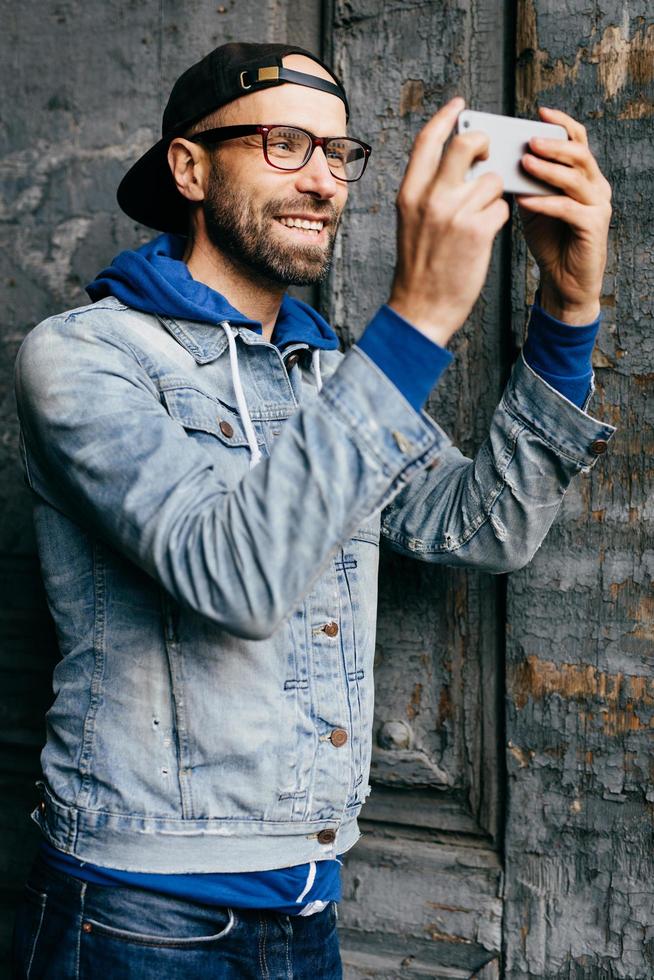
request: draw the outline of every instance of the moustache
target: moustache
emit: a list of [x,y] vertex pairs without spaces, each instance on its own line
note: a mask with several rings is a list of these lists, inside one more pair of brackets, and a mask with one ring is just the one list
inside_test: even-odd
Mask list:
[[271,217],[298,212],[304,214],[310,214],[317,220],[322,220],[326,223],[336,224],[340,216],[339,210],[333,205],[327,205],[323,202],[319,202],[312,198],[268,202],[264,209],[265,215]]

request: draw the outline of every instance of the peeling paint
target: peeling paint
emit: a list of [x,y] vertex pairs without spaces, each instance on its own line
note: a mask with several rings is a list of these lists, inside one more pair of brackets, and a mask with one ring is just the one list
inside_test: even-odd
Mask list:
[[419,112],[423,107],[425,91],[424,81],[417,79],[408,79],[402,83],[400,94],[399,112],[400,116],[404,116],[410,113]]
[[[548,51],[539,47],[535,0],[525,0],[519,6],[517,29],[517,49],[518,59],[517,90],[518,104],[523,112],[545,91],[577,82],[582,64],[597,64],[597,78],[605,99],[613,99],[630,81],[639,86],[647,84],[654,78],[654,25],[650,24],[644,30],[640,29],[629,38],[629,8],[624,8],[622,25],[608,25],[593,46],[579,46],[571,63],[561,59],[552,59]],[[626,108],[620,118],[640,118],[651,115],[654,111],[651,103],[641,99],[629,104],[631,108]]]
[[593,698],[598,698],[615,706],[626,698],[654,707],[654,676],[632,676],[621,673],[610,673],[601,671],[590,665],[562,663],[542,660],[535,656],[530,656],[512,672],[511,688],[517,708],[523,708],[529,697],[537,701],[553,694],[577,701],[586,701]]
[[638,99],[633,101],[628,102],[623,110],[618,115],[618,119],[640,119],[654,116],[654,103],[644,99]]
[[521,768],[529,766],[530,756],[526,751],[510,742],[509,741],[508,746],[510,752],[516,760]]
[[448,934],[442,932],[435,926],[428,926],[426,930],[430,939],[453,944],[471,944],[472,940],[461,936]]
[[651,81],[654,76],[654,25],[650,24],[644,32],[637,31],[630,40],[628,36],[629,18],[628,8],[625,7],[622,27],[610,26],[606,28],[599,42],[593,46],[588,61],[598,65],[598,78],[606,98],[614,98],[630,79],[636,85],[641,86]]
[[407,715],[410,720],[413,720],[420,711],[422,691],[423,687],[422,683],[415,683],[410,701],[407,707]]

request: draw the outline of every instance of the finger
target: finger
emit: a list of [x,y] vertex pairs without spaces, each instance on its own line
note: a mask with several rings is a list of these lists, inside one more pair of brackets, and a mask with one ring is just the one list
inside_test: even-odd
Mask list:
[[479,130],[455,136],[443,156],[438,172],[438,182],[453,188],[463,183],[467,172],[474,161],[478,158],[487,158],[490,141],[490,135]]
[[530,154],[527,154],[520,159],[525,170],[531,175],[549,184],[562,190],[573,199],[585,205],[598,203],[600,196],[598,186],[590,182],[582,172],[573,167],[547,161]]
[[588,138],[586,130],[584,126],[563,111],[546,107],[539,107],[539,114],[543,121],[561,125],[565,128],[570,139],[587,146],[588,144]]
[[520,207],[527,211],[562,220],[575,229],[585,230],[590,227],[588,207],[568,197],[550,195],[544,196],[519,197],[515,198]]
[[454,127],[459,114],[465,106],[465,101],[460,97],[455,97],[439,110],[418,134],[413,147],[401,186],[401,194],[407,197],[418,197],[431,182],[439,166],[444,146]]
[[474,212],[483,210],[496,200],[502,196],[504,188],[503,181],[500,175],[493,172],[489,172],[466,183],[466,195],[460,207],[461,212]]
[[507,202],[502,198],[496,200],[482,211],[480,213],[480,221],[483,221],[486,227],[492,230],[493,238],[500,229],[510,219],[510,208]]
[[581,143],[555,139],[533,138],[529,142],[529,149],[535,153],[550,160],[576,167],[584,171],[591,180],[602,175],[597,163],[589,148]]

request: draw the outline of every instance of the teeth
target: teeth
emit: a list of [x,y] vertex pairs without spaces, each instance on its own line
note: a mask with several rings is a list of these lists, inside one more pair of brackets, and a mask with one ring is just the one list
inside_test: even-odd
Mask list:
[[290,217],[280,217],[279,221],[287,227],[296,227],[304,230],[308,230],[320,232],[324,225],[324,221],[302,219]]

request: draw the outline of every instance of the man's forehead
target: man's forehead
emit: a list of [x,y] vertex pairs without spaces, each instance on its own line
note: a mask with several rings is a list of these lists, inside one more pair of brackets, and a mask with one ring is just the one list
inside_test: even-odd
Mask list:
[[289,54],[282,57],[282,63],[285,67],[309,74],[315,75],[331,82],[335,81],[333,77],[330,73],[314,60],[304,55],[298,54]]

